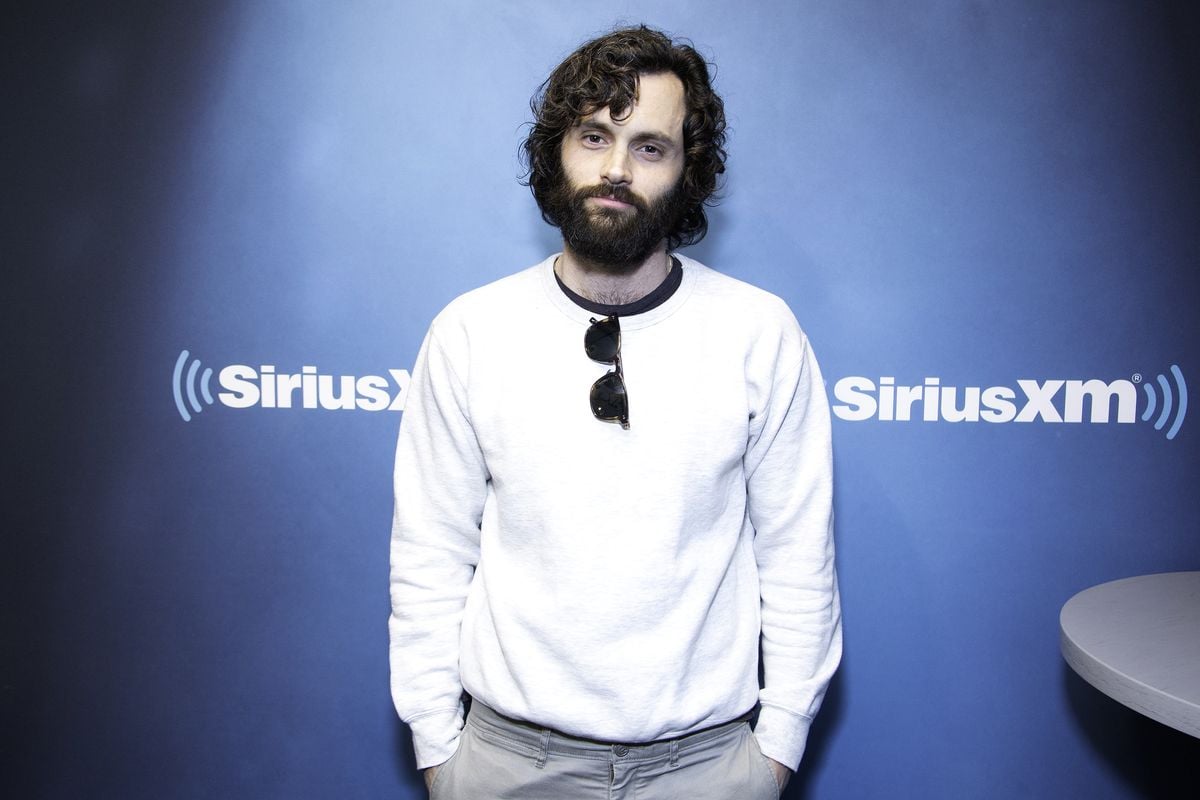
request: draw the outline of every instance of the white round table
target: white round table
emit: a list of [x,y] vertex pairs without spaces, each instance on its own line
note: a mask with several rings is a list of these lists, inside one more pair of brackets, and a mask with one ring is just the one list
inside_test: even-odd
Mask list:
[[1060,615],[1060,639],[1062,654],[1068,664],[1088,683],[1119,702],[1151,718],[1200,739],[1200,571],[1146,575],[1109,582],[1081,591],[1065,604]]

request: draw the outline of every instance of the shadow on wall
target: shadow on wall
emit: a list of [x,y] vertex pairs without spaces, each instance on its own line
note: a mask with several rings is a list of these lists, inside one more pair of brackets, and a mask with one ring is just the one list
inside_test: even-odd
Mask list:
[[393,713],[392,722],[395,734],[393,750],[397,756],[391,762],[396,771],[398,781],[406,788],[406,793],[401,796],[420,798],[424,796],[425,790],[422,773],[417,770],[410,729]]
[[1150,719],[1104,695],[1077,675],[1067,664],[1062,663],[1062,681],[1069,708],[1081,736],[1130,789],[1132,796],[1148,798],[1170,798],[1183,796],[1179,787],[1195,784],[1195,765],[1200,753],[1200,740]]
[[820,765],[825,761],[827,752],[833,737],[833,733],[842,723],[844,715],[844,705],[841,688],[843,672],[840,668],[834,675],[828,687],[822,706],[813,723],[802,762],[781,796],[781,800],[803,800],[815,796],[812,786]]

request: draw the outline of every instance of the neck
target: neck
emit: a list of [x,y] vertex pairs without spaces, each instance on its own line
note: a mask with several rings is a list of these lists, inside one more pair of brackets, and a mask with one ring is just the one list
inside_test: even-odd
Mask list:
[[576,293],[592,301],[607,305],[622,305],[635,302],[650,293],[662,283],[670,272],[671,262],[664,242],[640,264],[616,273],[611,267],[591,262],[576,255],[564,243],[564,251],[555,264],[555,271],[566,286]]

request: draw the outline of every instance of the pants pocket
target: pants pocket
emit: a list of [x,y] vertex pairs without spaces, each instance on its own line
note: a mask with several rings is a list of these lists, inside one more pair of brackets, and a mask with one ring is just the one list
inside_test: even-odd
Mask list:
[[467,734],[467,730],[465,728],[460,737],[458,746],[453,754],[447,760],[437,767],[433,781],[429,788],[429,796],[430,800],[440,800],[442,789],[446,786],[449,781],[449,774],[463,749],[463,740]]
[[780,800],[781,791],[771,759],[763,754],[754,733],[750,731],[748,737],[756,760],[761,772],[765,773],[765,787],[768,793],[764,797],[768,800]]

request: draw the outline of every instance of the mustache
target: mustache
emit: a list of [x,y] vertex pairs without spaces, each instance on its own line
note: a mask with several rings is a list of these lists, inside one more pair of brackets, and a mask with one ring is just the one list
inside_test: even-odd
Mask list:
[[615,185],[604,184],[580,189],[576,193],[576,199],[580,202],[585,199],[591,197],[611,198],[634,206],[639,211],[644,212],[648,209],[646,202],[625,185],[619,184]]

